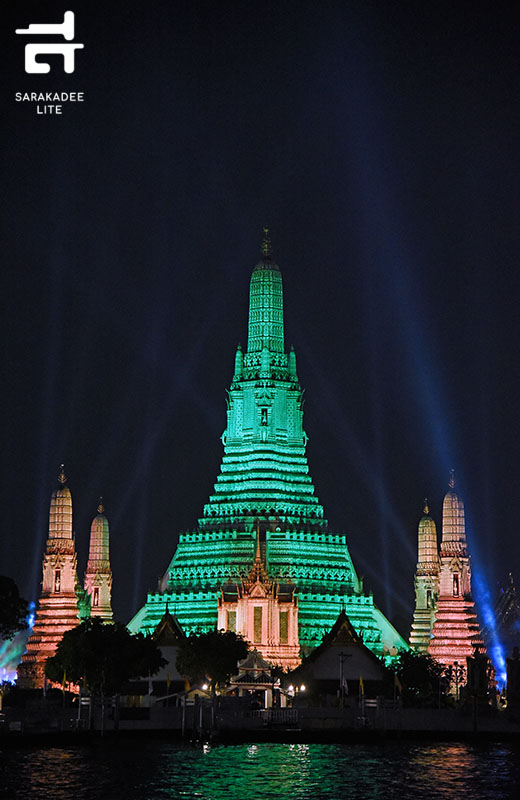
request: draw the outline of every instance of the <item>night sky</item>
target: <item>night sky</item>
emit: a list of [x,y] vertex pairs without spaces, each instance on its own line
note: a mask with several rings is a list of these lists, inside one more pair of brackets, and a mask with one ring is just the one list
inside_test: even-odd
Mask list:
[[[259,257],[262,226],[270,226],[274,253],[284,278],[286,348],[294,344],[303,388],[310,471],[333,532],[346,532],[353,562],[378,604],[407,638],[411,621],[417,528],[425,495],[440,532],[442,500],[452,466],[466,507],[473,570],[493,597],[510,570],[520,581],[520,547],[518,533],[519,456],[517,410],[520,390],[519,333],[519,38],[510,3],[346,2],[316,3],[116,1],[98,2],[3,2],[2,131],[2,449],[0,572],[13,577],[28,600],[38,596],[50,496],[63,461],[72,493],[80,576],[86,567],[90,523],[102,494],[110,522],[115,616],[126,623],[169,565],[180,531],[194,528],[218,474],[225,423],[225,393],[232,376],[236,343],[246,346],[249,278]],[[34,22],[59,22],[68,8],[76,13],[76,70],[66,76],[57,57],[48,76],[24,74],[24,38],[13,31]],[[86,102],[66,105],[61,116],[36,115],[34,104],[14,102],[15,91],[84,91]]]

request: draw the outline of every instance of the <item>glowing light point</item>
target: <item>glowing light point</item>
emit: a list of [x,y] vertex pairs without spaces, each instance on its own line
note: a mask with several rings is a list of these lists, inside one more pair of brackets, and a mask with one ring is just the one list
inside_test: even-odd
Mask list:
[[262,252],[262,256],[267,259],[270,259],[272,255],[272,248],[271,241],[268,228],[264,226],[263,231]]

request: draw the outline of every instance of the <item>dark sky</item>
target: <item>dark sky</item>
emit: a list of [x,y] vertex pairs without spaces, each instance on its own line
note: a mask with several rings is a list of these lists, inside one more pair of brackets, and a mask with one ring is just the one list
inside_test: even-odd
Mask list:
[[[510,3],[346,2],[316,3],[116,1],[78,2],[7,2],[2,5],[2,177],[3,317],[0,572],[13,576],[28,599],[37,598],[50,497],[60,462],[65,463],[73,498],[80,575],[86,566],[90,522],[102,493],[110,522],[115,616],[128,622],[169,564],[180,531],[193,528],[217,476],[225,418],[225,391],[231,381],[236,343],[246,344],[249,277],[258,258],[262,225],[271,227],[274,253],[284,276],[287,346],[294,345],[306,398],[305,419],[311,475],[333,532],[346,532],[354,563],[381,608],[407,637],[412,607],[417,525],[426,495],[438,525],[450,468],[454,467],[466,506],[474,573],[481,574],[492,595],[509,570],[520,576],[520,550],[516,519],[519,484],[517,414],[519,391],[519,41]],[[59,22],[68,8],[76,13],[76,70],[66,76],[57,57],[48,75],[24,75],[24,39],[13,31],[32,22]],[[36,115],[34,106],[14,102],[15,91],[85,91],[85,103],[65,106],[61,116]]]

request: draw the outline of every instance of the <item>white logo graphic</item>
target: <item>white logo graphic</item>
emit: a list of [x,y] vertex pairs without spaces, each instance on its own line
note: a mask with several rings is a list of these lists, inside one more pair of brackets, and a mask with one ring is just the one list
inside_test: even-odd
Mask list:
[[[30,73],[50,73],[50,65],[46,62],[36,62],[36,55],[53,54],[63,55],[64,71],[69,74],[74,72],[75,64],[75,50],[84,48],[84,44],[66,44],[57,42],[51,44],[39,43],[25,45],[25,72]],[[74,12],[68,10],[64,15],[63,23],[51,24],[31,24],[25,29],[16,29],[16,34],[35,35],[61,35],[67,42],[74,39],[75,31]]]

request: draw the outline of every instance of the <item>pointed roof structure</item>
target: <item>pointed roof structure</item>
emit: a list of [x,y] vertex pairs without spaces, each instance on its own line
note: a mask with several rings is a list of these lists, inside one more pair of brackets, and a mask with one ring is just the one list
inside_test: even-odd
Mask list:
[[244,659],[238,663],[240,670],[247,671],[256,671],[254,672],[270,671],[271,665],[265,660],[260,652],[256,648],[249,651],[249,652],[245,659]]
[[301,665],[291,672],[287,680],[308,683],[312,682],[317,686],[322,685],[329,688],[333,685],[339,687],[340,676],[349,681],[357,681],[361,678],[365,681],[383,681],[386,672],[386,668],[379,658],[365,645],[362,638],[357,632],[345,611],[341,611],[333,626],[325,635],[320,645],[311,652]]
[[429,513],[428,502],[426,498],[424,502],[423,514],[418,527],[418,551],[417,574],[421,575],[432,574],[438,574],[439,562],[436,525]]
[[345,611],[342,610],[333,626],[325,635],[321,643],[309,656],[307,661],[315,659],[319,654],[320,648],[323,649],[333,645],[346,646],[344,645],[364,646],[362,637],[357,633]]
[[152,632],[152,638],[157,645],[161,647],[174,647],[186,639],[186,635],[176,617],[171,614],[167,608],[156,629]]
[[449,553],[454,554],[467,555],[467,547],[465,525],[465,518],[464,505],[462,500],[455,490],[456,484],[454,469],[450,470],[449,487],[443,502],[442,534],[441,549],[441,555]]
[[265,594],[272,594],[273,590],[273,583],[269,578],[261,553],[260,536],[260,527],[257,521],[257,534],[255,559],[248,575],[242,583],[243,592],[250,595],[256,585],[261,586]]

